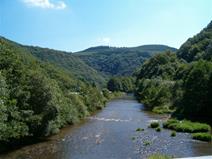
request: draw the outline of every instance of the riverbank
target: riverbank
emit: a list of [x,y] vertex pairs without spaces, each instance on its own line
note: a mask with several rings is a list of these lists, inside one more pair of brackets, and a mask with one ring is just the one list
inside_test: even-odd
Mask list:
[[[147,126],[154,120],[157,120],[161,122],[165,120],[168,116],[155,114],[144,109],[143,105],[132,99],[128,96],[121,99],[114,99],[108,102],[105,108],[92,116],[76,125],[64,128],[59,134],[49,137],[47,141],[27,146],[21,148],[3,155],[0,155],[0,159],[12,159],[23,158],[38,159],[36,158],[55,159],[85,159],[89,158],[96,159],[104,159],[113,158],[117,159],[122,158],[131,158],[135,159],[146,158],[150,155],[158,152],[176,157],[182,157],[206,155],[211,155],[212,144],[199,141],[192,140],[190,134],[184,133],[178,133],[174,138],[170,136],[171,130],[162,129],[160,133]],[[137,128],[143,128],[145,131],[136,131]]]

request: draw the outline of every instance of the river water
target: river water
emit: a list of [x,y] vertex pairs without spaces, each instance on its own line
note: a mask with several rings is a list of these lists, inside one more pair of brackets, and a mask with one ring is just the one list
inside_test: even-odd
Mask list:
[[[136,100],[129,98],[116,99],[108,102],[106,107],[101,111],[77,125],[65,128],[57,135],[50,137],[48,141],[43,142],[27,146],[21,148],[0,156],[0,159],[143,159],[150,155],[158,152],[176,157],[200,156],[203,155],[212,155],[212,143],[203,142],[194,140],[191,139],[191,135],[186,133],[177,133],[176,137],[170,137],[171,130],[162,129],[162,132],[157,132],[153,129],[147,127],[152,120],[157,120],[161,121],[167,118],[167,116],[161,115],[157,115],[147,111],[145,111],[143,105],[139,103]],[[144,128],[144,131],[140,132],[136,132],[136,128]]]

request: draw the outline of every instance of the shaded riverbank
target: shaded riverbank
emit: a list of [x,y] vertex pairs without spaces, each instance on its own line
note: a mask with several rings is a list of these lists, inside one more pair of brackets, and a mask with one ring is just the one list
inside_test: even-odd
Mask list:
[[[158,152],[178,157],[182,157],[206,155],[212,155],[212,144],[204,142],[192,140],[190,134],[184,133],[177,133],[176,137],[170,137],[170,130],[162,130],[161,132],[157,132],[153,129],[147,127],[151,120],[162,120],[168,117],[164,115],[157,115],[144,110],[143,105],[139,103],[131,97],[126,97],[128,98],[116,99],[108,102],[106,108],[79,124],[75,126],[65,128],[57,135],[50,137],[49,141],[35,144],[21,148],[12,152],[0,156],[0,159],[38,159],[42,158],[49,159],[100,159],[131,159],[144,158],[153,153]],[[136,128],[144,128],[145,130],[141,132],[136,132]],[[148,146],[144,142],[149,142]]]

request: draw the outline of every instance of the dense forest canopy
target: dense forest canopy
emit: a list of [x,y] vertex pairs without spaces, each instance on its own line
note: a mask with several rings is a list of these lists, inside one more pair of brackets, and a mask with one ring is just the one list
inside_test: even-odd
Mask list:
[[210,60],[211,62],[212,58],[212,22],[210,22],[206,28],[205,28],[198,34],[193,37],[188,39],[180,48],[177,54],[179,58],[183,58],[184,59],[188,62],[196,61],[202,59],[206,60]]
[[68,124],[72,124],[87,116],[91,113],[104,107],[105,102],[113,96],[110,91],[114,92],[118,91],[129,92],[135,91],[136,97],[150,109],[158,113],[168,113],[173,112],[172,115],[179,118],[188,118],[198,120],[202,120],[211,123],[212,103],[212,22],[196,36],[187,40],[176,53],[176,49],[162,45],[147,45],[131,48],[119,48],[102,46],[90,48],[81,52],[75,53],[70,53],[44,48],[21,45],[1,37],[0,38],[0,141],[6,142],[27,137],[40,137],[56,133],[63,127]]
[[175,52],[176,50],[177,49],[168,46],[162,45],[142,45],[144,46],[134,47],[129,47],[131,48],[124,47],[120,48],[105,46],[93,47],[80,52],[75,53],[76,55],[77,56],[90,66],[95,69],[104,74],[111,76],[127,76],[132,75],[136,68],[140,66],[145,60],[149,58],[153,55],[162,52],[169,50]]
[[130,93],[134,92],[135,86],[135,78],[133,77],[114,77],[112,78],[108,81],[107,86],[108,90],[112,91],[113,92],[118,91]]
[[96,87],[80,80],[69,72],[71,71],[64,70],[54,65],[40,61],[29,52],[29,50],[18,45],[1,37],[0,42],[0,114],[0,141],[6,142],[15,140],[26,137],[37,137],[44,136],[58,132],[60,128],[65,126],[67,124],[75,123],[92,112],[103,107],[107,99],[101,91]]
[[103,86],[105,82],[105,77],[99,72],[98,72],[88,65],[78,57],[73,55],[72,53],[71,53],[60,51],[44,48],[28,46],[23,46],[31,53],[38,58],[43,61],[52,63],[57,65],[65,69],[79,79],[89,83],[91,84],[95,83],[94,84],[101,86]]
[[136,94],[138,99],[146,104],[146,106],[154,111],[159,113],[172,111],[174,116],[181,118],[189,118],[193,120],[202,120],[207,122],[212,123],[211,117],[212,111],[212,99],[211,101],[212,93],[211,81],[212,77],[212,52],[211,48],[212,44],[212,21],[210,24],[198,34],[192,38],[189,38],[180,48],[177,53],[177,55],[169,52],[156,55],[151,58],[145,62],[142,66],[140,70],[137,74],[136,87]]

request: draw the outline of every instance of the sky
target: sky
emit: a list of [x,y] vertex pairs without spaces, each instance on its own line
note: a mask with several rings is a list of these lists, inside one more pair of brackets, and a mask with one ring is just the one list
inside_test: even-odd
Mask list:
[[0,35],[22,44],[46,47],[55,49],[75,52],[91,47],[100,45],[104,45],[120,47],[130,47],[148,44],[163,44],[178,48],[189,38],[201,31],[212,19],[212,0],[0,0]]

